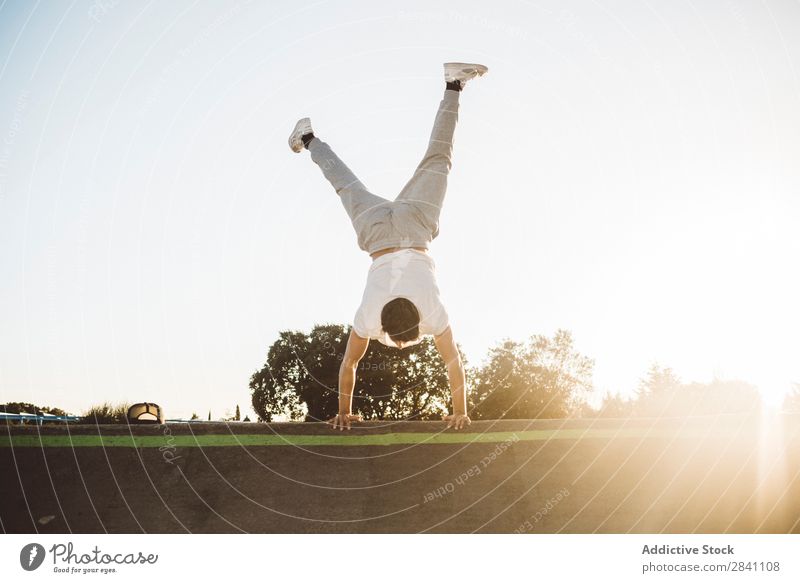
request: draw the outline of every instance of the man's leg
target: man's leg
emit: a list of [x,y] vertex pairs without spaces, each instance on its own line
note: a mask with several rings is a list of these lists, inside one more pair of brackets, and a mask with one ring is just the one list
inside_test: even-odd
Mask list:
[[432,230],[434,238],[438,233],[438,223],[447,185],[447,177],[452,165],[453,137],[458,118],[459,100],[460,91],[446,88],[437,113],[427,150],[413,176],[405,186],[395,200],[414,204],[420,212],[426,226]]
[[365,218],[365,213],[376,207],[391,204],[388,200],[369,192],[353,173],[332,150],[329,145],[314,136],[306,146],[310,153],[312,159],[321,169],[325,177],[332,185],[338,194],[358,234]]

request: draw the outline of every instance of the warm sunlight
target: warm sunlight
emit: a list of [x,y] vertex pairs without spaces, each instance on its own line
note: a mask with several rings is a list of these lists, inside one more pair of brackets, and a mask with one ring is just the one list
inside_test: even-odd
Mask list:
[[[800,348],[797,331],[800,327],[800,311],[795,308],[795,293],[800,287],[800,271],[791,268],[800,248],[790,224],[791,218],[763,202],[763,208],[754,204],[738,210],[731,201],[717,211],[712,208],[686,208],[664,219],[672,229],[656,237],[641,232],[636,238],[643,243],[631,246],[623,255],[614,259],[609,270],[612,275],[620,274],[620,283],[592,288],[592,293],[607,293],[597,304],[612,308],[614,316],[602,322],[616,353],[602,356],[617,363],[613,370],[599,375],[600,385],[616,387],[630,369],[630,354],[641,363],[651,359],[676,370],[685,381],[702,380],[714,377],[747,381],[757,386],[768,406],[779,406],[794,382],[800,381],[800,364],[796,358]],[[739,193],[733,199],[741,199],[745,194]]]
[[[309,0],[0,0],[0,469],[0,544],[4,573],[121,573],[122,578],[246,578],[337,577],[358,583],[393,570],[396,578],[453,578],[462,583],[515,579],[553,581],[799,581],[800,473],[800,0],[663,2],[575,0],[431,1]],[[361,534],[355,556],[342,535]],[[210,534],[198,543],[170,533]],[[422,533],[470,535],[423,540]],[[494,532],[538,537],[483,537]]]

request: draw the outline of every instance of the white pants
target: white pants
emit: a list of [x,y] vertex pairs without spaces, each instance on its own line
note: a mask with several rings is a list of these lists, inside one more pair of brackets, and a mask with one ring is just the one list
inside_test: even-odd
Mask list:
[[334,187],[340,198],[357,234],[359,247],[369,253],[392,247],[419,247],[427,249],[430,243],[439,233],[439,217],[446,190],[448,174],[452,164],[453,136],[458,117],[459,91],[445,90],[435,120],[427,151],[412,177],[393,201],[371,193],[331,149],[328,144],[316,138],[309,143],[308,148],[312,159],[321,169],[325,177]]

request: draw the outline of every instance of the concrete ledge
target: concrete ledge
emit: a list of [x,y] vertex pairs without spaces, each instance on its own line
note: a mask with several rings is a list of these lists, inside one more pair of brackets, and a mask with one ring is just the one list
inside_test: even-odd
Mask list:
[[[337,430],[324,423],[232,424],[214,423],[194,423],[158,425],[128,425],[31,427],[19,426],[0,436],[0,448],[5,447],[112,447],[161,448],[168,444],[172,447],[263,447],[268,446],[349,447],[408,445],[433,445],[564,440],[675,439],[699,439],[708,437],[709,418],[679,419],[638,419],[624,420],[615,419],[549,420],[509,420],[473,422],[468,428],[459,430],[448,428],[444,422],[363,422],[349,430]],[[756,416],[730,416],[714,418],[714,435],[717,439],[736,437],[745,426],[750,431],[758,431],[761,419]],[[786,423],[787,435],[793,436],[798,424]]]
[[0,492],[0,521],[9,533],[246,532],[283,533],[440,532],[638,532],[701,533],[800,532],[800,419],[799,415],[759,416],[721,415],[683,419],[510,420],[474,422],[467,431],[446,430],[443,422],[376,422],[361,424],[349,432],[335,431],[325,424],[171,424],[163,426],[9,426],[0,429]]
[[[595,430],[617,430],[621,428],[643,430],[652,428],[675,431],[708,427],[710,423],[718,427],[729,426],[738,428],[744,424],[755,428],[766,421],[757,414],[748,415],[732,414],[689,417],[661,418],[628,418],[500,420],[473,421],[468,428],[457,431],[447,428],[444,421],[370,421],[354,424],[348,435],[368,435],[398,433],[472,433],[534,431]],[[329,435],[342,433],[325,423],[255,423],[193,422],[189,423],[171,423],[164,425],[131,425],[121,424],[107,425],[81,424],[57,425],[16,425],[0,426],[0,435],[134,435],[138,436],[163,435],[167,429],[173,435],[213,435],[234,434],[269,435]],[[800,414],[778,414],[777,419],[788,427],[800,424]],[[769,419],[769,423],[774,425],[775,419]]]

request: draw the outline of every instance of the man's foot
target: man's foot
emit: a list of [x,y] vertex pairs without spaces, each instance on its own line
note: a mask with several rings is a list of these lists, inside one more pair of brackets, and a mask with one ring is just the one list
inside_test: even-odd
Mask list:
[[313,130],[311,125],[310,118],[302,118],[296,123],[295,127],[290,136],[288,142],[290,147],[294,152],[298,153],[302,151],[306,143],[306,142],[302,137],[313,134]]
[[444,63],[444,73],[446,84],[457,84],[462,88],[469,80],[483,75],[488,72],[488,68],[480,64],[473,64],[465,63],[452,62],[448,63]]

